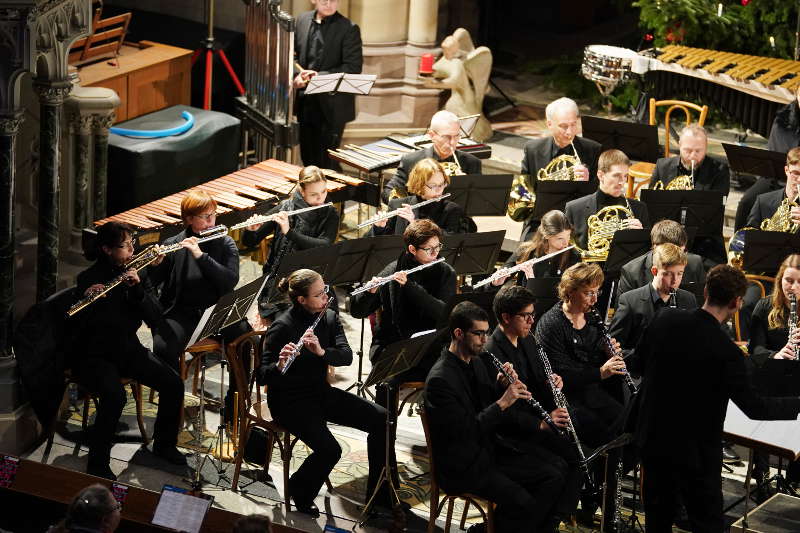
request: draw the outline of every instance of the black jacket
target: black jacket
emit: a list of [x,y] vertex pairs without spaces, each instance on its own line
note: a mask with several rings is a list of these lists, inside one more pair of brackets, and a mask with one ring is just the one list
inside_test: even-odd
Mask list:
[[[389,181],[385,183],[382,193],[382,198],[385,203],[388,203],[391,192],[397,187],[401,187],[404,192],[406,189],[408,178],[415,165],[424,158],[432,158],[438,161],[453,161],[452,157],[445,159],[441,159],[436,152],[432,144],[423,149],[408,153],[402,156],[399,166],[395,174]],[[456,156],[464,174],[482,174],[482,169],[481,160],[471,154],[456,149]]]
[[781,203],[785,198],[785,186],[779,189],[759,195],[754,203],[747,220],[747,226],[757,229],[760,229],[762,222],[766,219],[770,218],[774,215]]
[[[331,205],[289,217],[290,230],[285,236],[281,231],[279,225],[273,221],[264,223],[255,231],[245,230],[242,234],[242,243],[248,247],[256,247],[268,234],[273,234],[268,259],[263,268],[265,273],[269,271],[282,247],[289,246],[286,253],[296,250],[302,250],[324,246],[331,244],[335,241],[338,232],[339,222],[338,212]],[[273,214],[279,211],[290,211],[309,207],[298,190],[294,192],[291,197],[285,200],[270,210],[266,214]]]
[[796,100],[779,109],[775,116],[768,140],[768,150],[786,153],[791,149],[800,145],[800,109]]
[[[566,216],[573,228],[572,235],[574,241],[581,249],[587,249],[588,233],[588,229],[587,220],[589,216],[595,214],[598,210],[598,192],[596,192],[566,203],[565,212]],[[639,220],[644,228],[648,228],[650,224],[647,206],[643,203],[634,199],[628,199],[635,218]]]
[[296,343],[313,323],[317,315],[307,312],[302,306],[293,305],[273,322],[262,339],[261,354],[261,363],[258,370],[258,383],[262,385],[266,384],[271,409],[282,412],[297,401],[309,401],[319,397],[321,391],[330,386],[327,381],[327,366],[348,366],[352,361],[352,351],[346,339],[342,325],[334,310],[326,309],[324,317],[313,330],[325,352],[321,357],[314,354],[304,347],[284,375],[277,368],[280,351],[288,343]]
[[[694,190],[709,190],[721,192],[724,196],[728,196],[730,189],[730,171],[727,164],[711,156],[706,156],[700,166],[695,168],[694,177]],[[656,165],[651,177],[650,188],[654,187],[657,182],[661,182],[665,187],[678,175],[678,167],[680,156],[673,156],[668,158],[661,158],[657,160]]]
[[[379,320],[374,328],[371,355],[376,355],[378,347],[384,347],[394,342],[409,338],[413,333],[437,328],[436,324],[456,291],[456,275],[452,267],[444,261],[435,265],[411,274],[403,287],[392,281],[381,286],[374,295],[366,291],[351,298],[351,313],[354,318],[364,318],[381,308]],[[378,276],[382,277],[389,276],[398,270],[406,270],[419,265],[410,254],[404,252],[400,259],[387,265]]]
[[[714,316],[701,308],[693,311],[665,309],[650,324],[636,349],[644,368],[644,376],[637,399],[638,411],[635,440],[645,457],[661,458],[690,467],[713,470],[718,477],[722,459],[719,449],[728,404],[730,399],[750,418],[756,420],[795,419],[800,411],[800,398],[762,398],[754,390],[742,351],[729,339]],[[715,468],[702,464],[703,457],[718,457],[720,465]]]
[[[620,295],[626,292],[649,284],[652,280],[653,276],[651,272],[653,251],[651,250],[645,254],[634,259],[622,266],[619,284],[618,293]],[[703,265],[702,259],[698,254],[687,253],[688,261],[684,272],[683,283],[695,283],[702,287],[705,283],[705,269]]]
[[[322,26],[324,41],[323,54],[317,69],[319,74],[344,73],[355,74],[361,73],[363,61],[362,52],[362,42],[359,27],[338,12],[326,18]],[[341,127],[355,118],[355,95],[343,92],[318,94],[306,96],[303,91],[298,91],[298,116],[303,117],[302,109],[306,98],[317,98],[328,123]],[[309,35],[316,11],[309,11],[298,15],[295,36],[295,53],[299,64],[305,68],[309,68]]]
[[[523,174],[529,174],[531,178],[531,183],[535,191],[538,179],[537,175],[539,170],[545,167],[553,159],[553,155],[558,149],[551,135],[529,141],[524,145],[524,153],[521,165]],[[602,147],[598,142],[584,137],[576,136],[573,142],[581,161],[589,170],[589,181],[598,184],[597,173],[599,156],[602,151]]]
[[[444,199],[413,210],[416,219],[430,219],[440,227],[445,234],[465,233],[465,229],[463,208],[454,202]],[[395,216],[387,220],[386,226],[382,228],[376,226],[372,226],[372,235],[402,235],[409,224],[407,220],[399,216]],[[404,204],[415,205],[422,201],[418,196],[413,195],[403,198],[395,198],[388,202],[388,211],[399,209]]]
[[[775,354],[785,346],[788,340],[788,326],[773,329],[769,329],[768,316],[772,306],[771,297],[765,297],[758,301],[753,311],[750,326],[750,335],[748,347],[748,352],[752,361],[759,366],[763,364],[767,359],[773,358]],[[788,316],[788,310],[785,315]]]
[[[237,247],[230,235],[225,237],[204,242],[199,245],[203,254],[196,260],[188,249],[182,249],[167,255],[161,264],[151,270],[151,278],[154,286],[160,287],[160,302],[165,314],[169,313],[175,307],[195,309],[199,311],[216,304],[221,297],[234,289],[239,279],[239,256]],[[176,244],[193,234],[188,228],[178,234],[164,241],[164,245]]]

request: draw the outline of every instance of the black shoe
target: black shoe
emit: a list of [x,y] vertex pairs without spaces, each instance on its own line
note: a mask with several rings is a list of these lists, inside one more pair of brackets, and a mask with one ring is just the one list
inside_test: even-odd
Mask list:
[[86,473],[93,476],[107,479],[112,481],[116,481],[117,477],[110,468],[108,464],[100,465],[91,465],[91,464],[87,466]]
[[723,463],[731,464],[732,463],[737,463],[741,461],[741,457],[737,454],[735,452],[728,444],[723,442],[722,453],[723,459]]
[[320,512],[318,508],[313,501],[308,503],[303,503],[297,502],[292,496],[292,500],[296,511],[310,516],[313,518],[316,518],[320,516]]
[[179,466],[187,466],[187,461],[186,456],[179,451],[175,446],[160,446],[153,444],[153,454],[172,464]]
[[482,523],[472,524],[466,531],[466,533],[484,533],[487,531],[487,527],[485,522],[480,522]]

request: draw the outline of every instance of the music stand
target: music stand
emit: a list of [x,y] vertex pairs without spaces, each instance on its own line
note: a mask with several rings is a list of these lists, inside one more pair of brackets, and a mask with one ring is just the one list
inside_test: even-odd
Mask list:
[[692,293],[695,297],[699,307],[703,305],[704,301],[704,291],[705,283],[687,282],[683,281],[679,287],[680,289],[685,290]]
[[493,287],[494,290],[481,290],[473,292],[456,293],[447,303],[445,310],[440,316],[436,326],[437,329],[443,329],[448,326],[450,314],[455,306],[462,302],[467,301],[474,303],[483,309],[489,317],[489,324],[492,331],[497,325],[497,320],[493,310],[493,301],[500,287]]
[[[187,345],[191,346],[198,341],[219,334],[226,327],[246,318],[249,311],[261,292],[267,280],[267,274],[262,276],[222,296],[215,305],[210,307],[205,310]],[[224,338],[220,337],[221,346],[220,363],[221,374],[220,385],[220,407],[218,428],[203,458],[199,463],[192,484],[193,489],[199,491],[202,485],[201,478],[202,467],[213,452],[217,452],[219,463],[216,467],[219,480],[226,479],[226,470],[223,464],[225,437],[225,403],[224,399],[226,367],[227,363]],[[205,366],[203,366],[201,379],[200,402],[199,410],[201,418],[204,411],[204,402]],[[203,430],[201,425],[201,436]],[[212,465],[214,460],[212,456]]]
[[536,199],[533,213],[531,217],[534,220],[541,220],[542,216],[553,209],[564,212],[566,203],[572,200],[585,196],[594,192],[597,188],[596,184],[589,181],[559,181],[544,180],[536,182]]
[[533,294],[535,299],[534,303],[535,315],[537,322],[541,316],[556,304],[559,300],[557,286],[561,279],[556,276],[551,278],[533,278],[527,280],[527,287]]
[[285,255],[280,264],[276,273],[278,279],[299,269],[306,268],[316,271],[328,282],[338,255],[339,249],[339,245],[328,245],[324,246],[297,251]]
[[611,242],[608,255],[604,265],[604,271],[613,273],[620,272],[622,267],[633,258],[641,256],[651,249],[650,231],[645,229],[622,229],[614,232]]
[[660,156],[660,151],[657,126],[632,122],[620,121],[585,115],[581,117],[583,137],[598,141],[602,146],[602,150],[618,149],[624,152],[630,159],[655,163]]
[[462,207],[466,216],[505,216],[514,175],[508,174],[489,175],[477,174],[453,176],[446,191],[452,195],[449,199]]
[[671,219],[685,226],[697,228],[696,237],[722,237],[724,206],[722,193],[717,191],[703,191],[695,190],[677,191],[642,189],[641,194],[642,201],[647,205],[651,220]]
[[[373,364],[372,369],[365,383],[366,387],[387,382],[393,377],[416,366],[427,352],[430,346],[440,335],[442,331],[432,331],[428,333],[396,342],[388,345],[378,354]],[[392,409],[387,409],[385,463],[373,493],[369,498],[362,512],[358,525],[362,527],[376,497],[384,483],[388,483],[394,511],[402,504],[397,492],[392,475],[392,451],[394,444],[394,429],[397,413]],[[404,521],[402,512],[393,512],[395,519]],[[401,524],[399,530],[405,529]],[[391,391],[392,387],[386,386]],[[394,403],[389,401],[390,406]]]
[[331,74],[315,74],[309,81],[305,91],[305,95],[330,93],[334,94],[339,93],[344,93],[360,95],[368,95],[376,79],[376,75],[364,74],[333,73]]
[[785,171],[786,159],[786,154],[779,152],[725,143],[722,143],[731,170],[735,172],[765,177],[773,179],[777,181],[785,181],[786,177]]
[[772,273],[776,272],[781,262],[789,255],[800,252],[800,235],[784,232],[756,230],[744,232],[743,268],[747,272],[765,272]]
[[767,359],[761,367],[755,369],[753,373],[753,384],[762,396],[771,397],[777,397],[800,396],[800,361],[794,360],[772,359]]
[[444,246],[441,255],[454,269],[457,275],[476,274],[481,274],[492,270],[496,262],[501,249],[505,234],[505,229],[491,232],[459,234],[450,234],[443,237]]

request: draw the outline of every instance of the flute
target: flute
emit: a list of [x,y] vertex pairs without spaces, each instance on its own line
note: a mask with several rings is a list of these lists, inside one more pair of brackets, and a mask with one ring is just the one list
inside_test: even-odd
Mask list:
[[268,215],[253,215],[244,221],[230,227],[230,230],[234,230],[244,228],[256,224],[262,224],[274,220],[279,213],[283,212],[290,216],[297,215],[306,212],[325,207],[332,206],[331,201],[323,204],[289,211],[281,211]]
[[[361,228],[367,226],[375,224],[377,222],[391,218],[398,215],[402,208],[399,208],[376,216],[368,220],[357,225],[357,228]],[[432,203],[437,202],[450,196],[449,192],[438,197],[426,200],[409,206],[412,210]]]
[[[361,293],[366,292],[390,282],[394,279],[392,274],[391,276],[381,277],[369,282],[354,290],[350,295],[354,296]],[[424,269],[446,260],[443,258],[439,258],[432,262],[420,265],[411,269],[398,272],[404,272],[407,276],[413,273]]]
[[501,278],[506,277],[523,269],[530,265],[532,265],[551,258],[575,247],[573,244],[563,249],[537,258],[531,259],[510,267],[499,269],[497,272],[473,285],[472,284],[473,289],[481,287]]
[[324,308],[317,316],[309,328],[307,328],[303,335],[295,344],[295,348],[291,355],[287,359],[284,367],[280,370],[281,374],[285,374],[288,369],[300,353],[302,349],[302,341],[304,334],[310,330],[313,332],[316,327],[328,310],[330,304],[334,299],[333,297],[329,297]]

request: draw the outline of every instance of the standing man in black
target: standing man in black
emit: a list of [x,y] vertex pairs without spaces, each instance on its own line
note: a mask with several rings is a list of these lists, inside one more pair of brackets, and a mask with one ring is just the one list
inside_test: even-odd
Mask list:
[[[495,381],[477,359],[482,352],[490,332],[487,313],[472,302],[462,302],[453,309],[449,319],[450,344],[437,361],[426,380],[425,395],[425,410],[430,426],[430,435],[438,482],[447,493],[469,492],[495,502],[495,532],[500,533],[514,533],[536,531],[555,531],[552,515],[564,494],[566,463],[554,454],[539,454],[534,450],[513,449],[496,438],[499,427],[516,427],[518,431],[533,434],[539,431],[539,425],[519,416],[519,410],[510,409],[518,399],[528,400],[532,395],[520,379],[508,385],[500,398],[496,400]],[[506,371],[513,372],[511,365],[505,364]]]
[[722,453],[719,447],[729,400],[733,401],[751,419],[796,419],[800,410],[800,398],[762,398],[754,390],[742,352],[719,326],[740,309],[747,284],[744,273],[728,265],[718,265],[709,271],[705,287],[705,304],[695,311],[665,309],[649,326],[636,349],[642,360],[644,376],[639,395],[638,425],[635,432],[635,441],[641,450],[643,467],[647,473],[644,480],[645,507],[648,533],[671,532],[676,494],[680,494],[686,505],[692,532],[720,532],[724,530],[721,482]]
[[345,124],[355,118],[355,95],[346,93],[305,95],[303,90],[314,75],[340,73],[357,74],[362,72],[362,42],[359,27],[337,11],[339,0],[312,0],[315,10],[301,14],[297,19],[297,29],[295,33],[295,50],[298,64],[304,69],[297,73],[292,85],[298,90],[297,101],[297,113],[299,122],[301,157],[304,165],[340,170],[339,164],[328,157],[327,149],[336,149],[341,141]]

